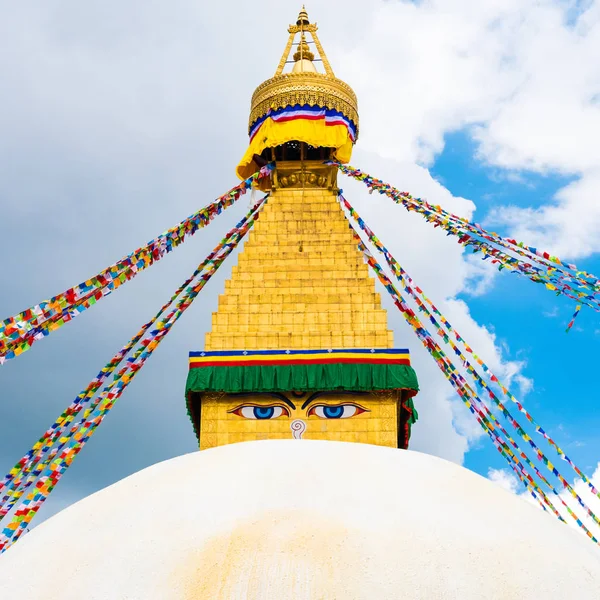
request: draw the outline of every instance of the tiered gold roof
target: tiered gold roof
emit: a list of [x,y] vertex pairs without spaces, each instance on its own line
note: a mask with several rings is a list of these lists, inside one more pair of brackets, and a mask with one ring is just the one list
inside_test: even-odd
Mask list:
[[[306,9],[302,8],[295,25],[290,25],[288,29],[289,36],[288,41],[274,76],[258,86],[252,97],[249,128],[271,109],[283,108],[287,106],[304,105],[317,106],[338,110],[354,122],[358,131],[359,120],[356,95],[350,86],[340,79],[336,78],[317,34],[317,24],[310,24]],[[305,34],[310,34],[326,73],[318,73],[313,64],[314,53],[310,51]],[[293,57],[295,64],[291,72],[283,73],[285,66],[289,59],[295,38],[300,33],[300,41]]]
[[[265,150],[280,147],[289,142],[303,142],[314,148],[332,148],[332,157],[343,163],[349,162],[353,145],[358,137],[358,121],[357,98],[350,86],[335,76],[318,37],[316,24],[311,24],[304,8],[300,13],[295,25],[290,25],[288,42],[274,76],[257,87],[252,97],[249,121],[250,144],[236,169],[237,175],[242,179],[246,179],[258,170],[262,160],[272,158],[263,154]],[[320,121],[309,120],[292,122],[288,119],[281,119],[281,110],[290,113],[308,111],[328,113],[327,118],[324,113]],[[318,72],[315,61],[322,61],[325,73]],[[283,72],[287,63],[294,63],[290,72]],[[297,35],[299,39],[295,53],[293,47]],[[261,189],[269,189],[264,183]],[[315,50],[319,57],[315,59]]]

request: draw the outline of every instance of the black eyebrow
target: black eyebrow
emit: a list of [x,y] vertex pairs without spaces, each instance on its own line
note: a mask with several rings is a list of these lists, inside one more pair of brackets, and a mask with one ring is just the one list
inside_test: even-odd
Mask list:
[[303,404],[301,408],[303,410],[315,399],[324,395],[336,394],[343,395],[367,395],[369,392],[352,391],[332,390],[327,391],[316,392],[311,395]]
[[[274,397],[284,402],[294,410],[296,410],[296,405],[286,397],[282,394],[274,392],[263,393]],[[229,396],[240,397],[256,396],[256,393],[233,393]]]

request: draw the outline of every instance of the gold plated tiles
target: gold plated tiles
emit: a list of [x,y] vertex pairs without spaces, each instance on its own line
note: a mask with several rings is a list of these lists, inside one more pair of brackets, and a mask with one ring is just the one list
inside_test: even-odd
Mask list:
[[283,189],[274,192],[249,237],[219,300],[218,311],[213,314],[212,331],[206,335],[205,350],[306,349],[354,348],[393,348],[393,333],[387,329],[386,312],[381,308],[379,295],[375,291],[374,281],[369,275],[334,193],[326,189]]

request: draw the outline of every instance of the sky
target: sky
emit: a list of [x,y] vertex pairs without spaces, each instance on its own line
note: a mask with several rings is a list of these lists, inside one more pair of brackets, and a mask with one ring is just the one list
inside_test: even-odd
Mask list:
[[[202,2],[195,0],[65,1],[14,3],[1,0],[4,49],[0,56],[0,248],[0,317],[10,316],[91,276],[236,185],[234,170],[247,145],[247,121],[252,90],[274,73],[300,5],[286,0]],[[600,17],[600,0],[474,0],[386,1],[330,0],[306,4],[334,70],[358,93],[361,133],[351,163],[383,180],[506,235],[550,251],[592,273],[600,273],[600,144]],[[595,384],[600,324],[596,313],[583,309],[571,333],[564,332],[575,305],[524,278],[496,272],[415,215],[347,179],[339,179],[346,196],[409,273],[472,346],[579,465],[598,479],[600,422]],[[160,306],[249,207],[248,196],[155,266],[0,370],[0,471],[7,472],[108,360]],[[186,415],[184,397],[188,350],[201,350],[220,292],[236,258],[232,256],[157,350],[64,477],[39,516],[43,519],[77,500],[147,466],[196,449],[196,439]],[[410,348],[422,388],[416,402],[420,415],[410,447],[463,465],[516,492],[517,487],[498,455],[389,301],[385,303],[398,347]]]

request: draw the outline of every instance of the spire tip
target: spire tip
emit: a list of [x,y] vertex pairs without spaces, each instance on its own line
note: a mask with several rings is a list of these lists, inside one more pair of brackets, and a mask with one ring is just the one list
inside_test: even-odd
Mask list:
[[296,24],[297,25],[299,26],[304,25],[309,25],[310,23],[307,12],[304,5],[303,5],[298,17]]

